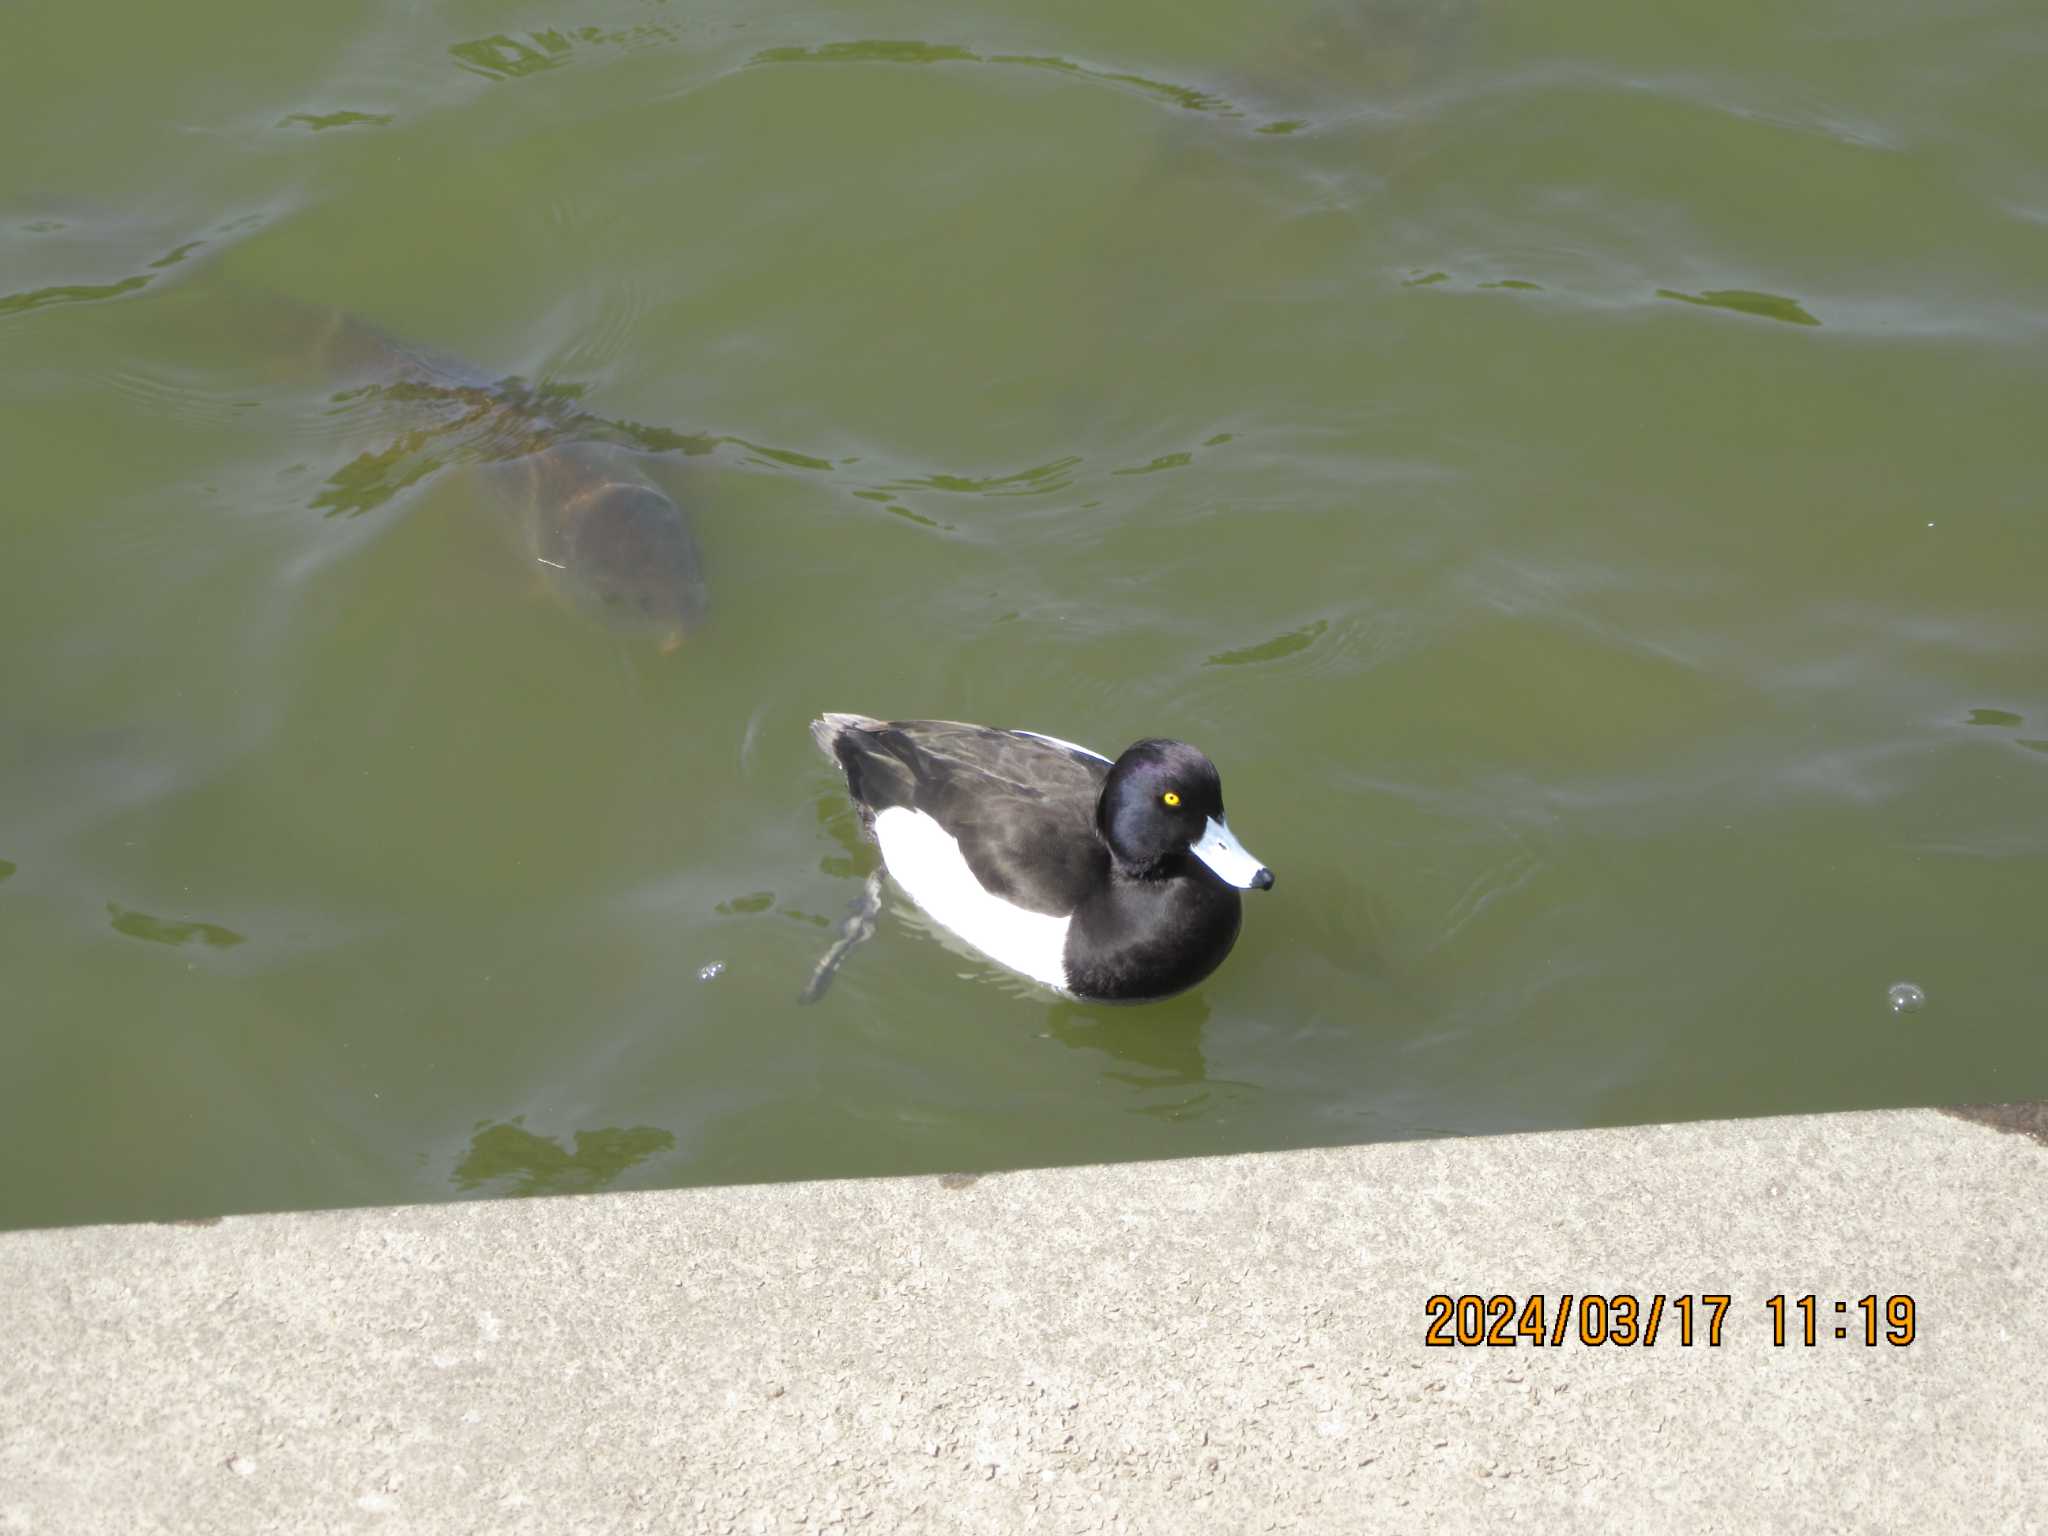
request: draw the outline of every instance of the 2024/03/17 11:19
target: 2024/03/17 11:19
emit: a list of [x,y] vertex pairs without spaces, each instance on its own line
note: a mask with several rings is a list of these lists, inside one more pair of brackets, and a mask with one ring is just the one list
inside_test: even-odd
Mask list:
[[[1724,1321],[1734,1299],[1729,1294],[1562,1294],[1554,1299],[1540,1292],[1520,1301],[1511,1295],[1437,1294],[1428,1298],[1425,1343],[1432,1347],[1557,1347],[1572,1339],[1584,1345],[1652,1346],[1675,1334],[1680,1347],[1721,1346]],[[1872,1348],[1883,1342],[1903,1348],[1917,1336],[1917,1309],[1912,1296],[1881,1298],[1871,1293],[1853,1304],[1861,1315],[1863,1342]],[[1784,1347],[1789,1340],[1815,1346],[1826,1333],[1819,1321],[1822,1303],[1814,1294],[1790,1300],[1781,1293],[1763,1303],[1772,1318],[1774,1346]],[[1850,1302],[1832,1303],[1843,1324],[1833,1329],[1835,1339],[1849,1339]]]

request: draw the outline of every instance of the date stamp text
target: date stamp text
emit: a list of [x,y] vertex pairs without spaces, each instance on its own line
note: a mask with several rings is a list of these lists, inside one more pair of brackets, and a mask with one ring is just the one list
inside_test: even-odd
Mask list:
[[[1661,1341],[1685,1348],[1722,1346],[1735,1303],[1729,1294],[1534,1294],[1527,1297],[1439,1293],[1426,1300],[1425,1344],[1431,1347],[1560,1347],[1572,1342],[1586,1346],[1654,1347]],[[1780,1293],[1765,1300],[1761,1307],[1773,1347],[1816,1347],[1824,1342],[1853,1340],[1869,1348],[1910,1346],[1917,1336],[1917,1307],[1910,1294],[1837,1300],[1811,1294],[1795,1297]]]

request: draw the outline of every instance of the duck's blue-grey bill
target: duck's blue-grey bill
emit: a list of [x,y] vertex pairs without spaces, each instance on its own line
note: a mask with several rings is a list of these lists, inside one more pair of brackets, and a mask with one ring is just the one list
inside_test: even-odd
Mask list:
[[1273,885],[1273,874],[1245,849],[1228,827],[1227,821],[1209,817],[1200,838],[1193,845],[1190,851],[1226,882],[1241,889],[1267,889]]

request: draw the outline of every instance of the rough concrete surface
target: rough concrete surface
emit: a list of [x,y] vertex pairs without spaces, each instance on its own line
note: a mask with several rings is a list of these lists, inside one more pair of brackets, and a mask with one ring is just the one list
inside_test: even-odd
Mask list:
[[[1725,1530],[2022,1531],[2047,1523],[2048,1147],[1931,1111],[1422,1143],[988,1176],[734,1188],[226,1219],[214,1225],[60,1229],[0,1236],[0,1531],[37,1533],[791,1531]],[[1681,1344],[1669,1309],[1654,1347],[1426,1348],[1426,1300],[1435,1294],[1729,1294],[1720,1347]],[[1909,1346],[1864,1346],[1856,1297],[1912,1296],[1918,1335]],[[1773,1348],[1768,1296],[1819,1297],[1821,1343]],[[1850,1302],[1850,1340],[1833,1339],[1836,1300]]]

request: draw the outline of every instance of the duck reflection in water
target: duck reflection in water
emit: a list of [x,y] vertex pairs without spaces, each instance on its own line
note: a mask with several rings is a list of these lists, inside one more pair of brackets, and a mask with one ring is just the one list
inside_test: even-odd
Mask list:
[[1168,1121],[1200,1120],[1238,1097],[1251,1085],[1211,1076],[1201,1038],[1210,1018],[1210,1005],[1198,994],[1190,994],[1142,1009],[1063,1002],[1048,1009],[1045,1036],[1069,1048],[1099,1052],[1118,1064],[1101,1068],[1102,1078],[1145,1092],[1145,1100],[1130,1107],[1131,1112]]

